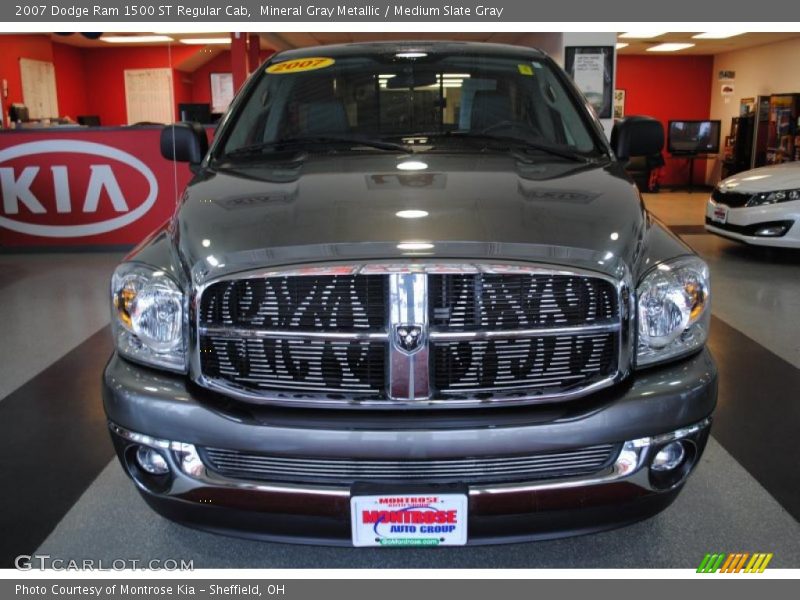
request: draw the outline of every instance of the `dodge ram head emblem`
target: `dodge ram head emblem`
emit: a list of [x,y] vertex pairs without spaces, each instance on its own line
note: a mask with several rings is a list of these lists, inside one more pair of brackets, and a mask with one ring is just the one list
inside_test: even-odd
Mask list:
[[404,324],[395,326],[395,341],[398,347],[408,353],[412,353],[421,347],[423,333],[423,327],[420,325],[407,325]]

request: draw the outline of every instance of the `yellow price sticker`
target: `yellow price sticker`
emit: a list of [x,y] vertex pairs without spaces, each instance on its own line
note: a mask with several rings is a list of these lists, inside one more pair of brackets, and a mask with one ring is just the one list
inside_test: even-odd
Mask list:
[[520,73],[520,74],[528,76],[533,76],[534,72],[531,66],[527,64],[518,64],[518,69]]
[[272,74],[286,74],[302,72],[320,69],[328,67],[335,63],[334,58],[322,57],[311,57],[280,62],[267,67],[266,72]]

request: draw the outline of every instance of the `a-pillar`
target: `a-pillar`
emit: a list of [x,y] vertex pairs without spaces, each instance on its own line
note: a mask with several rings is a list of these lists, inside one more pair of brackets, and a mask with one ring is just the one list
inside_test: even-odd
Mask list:
[[261,63],[260,56],[260,36],[257,34],[250,34],[248,40],[248,50],[249,72],[255,71]]

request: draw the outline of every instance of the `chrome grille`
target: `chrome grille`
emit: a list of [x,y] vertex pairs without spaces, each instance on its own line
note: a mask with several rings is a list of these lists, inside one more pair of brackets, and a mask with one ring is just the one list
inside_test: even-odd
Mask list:
[[613,332],[600,334],[539,337],[482,341],[456,341],[433,344],[433,360],[434,386],[442,393],[490,393],[499,391],[523,389],[532,391],[554,388],[565,392],[577,385],[584,386],[613,374],[616,369],[617,337]]
[[515,275],[477,274],[471,275],[448,274],[431,276],[429,283],[431,320],[434,326],[441,329],[469,330],[474,329],[499,330],[522,329],[544,326],[571,326],[587,324],[615,318],[617,306],[615,298],[616,292],[614,285],[606,280],[556,274]]
[[716,202],[721,203],[733,208],[744,207],[752,197],[752,194],[731,191],[725,192],[715,188],[712,194],[712,199]]
[[439,264],[392,265],[376,264],[310,268],[297,271],[265,272],[209,284],[196,295],[197,351],[192,373],[199,384],[248,401],[292,405],[387,408],[399,406],[456,408],[492,404],[524,404],[571,398],[612,384],[618,378],[627,343],[627,307],[619,298],[628,298],[626,285],[595,273],[534,266]]
[[519,456],[487,457],[428,460],[413,459],[379,460],[339,459],[321,457],[293,458],[242,452],[234,450],[214,448],[199,448],[201,459],[211,471],[230,478],[290,482],[304,482],[311,481],[335,484],[351,484],[357,481],[375,481],[402,482],[423,480],[427,483],[465,481],[472,483],[496,481],[518,481],[571,476],[598,472],[611,464],[620,450],[617,445],[605,444],[555,452]]
[[220,282],[212,285],[204,292],[200,309],[201,321],[208,326],[225,326],[263,328],[278,330],[303,330],[326,331],[349,330],[380,331],[384,328],[386,317],[386,279],[380,275],[354,276],[334,276],[321,276],[252,278]]
[[265,338],[246,338],[233,340],[223,337],[209,335],[201,337],[201,364],[205,375],[223,380],[244,389],[328,392],[365,392],[380,393],[383,387],[385,370],[384,361],[385,353],[384,344],[380,342]]

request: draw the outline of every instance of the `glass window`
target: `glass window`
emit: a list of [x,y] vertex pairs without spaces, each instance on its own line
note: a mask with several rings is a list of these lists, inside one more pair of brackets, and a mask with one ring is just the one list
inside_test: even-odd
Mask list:
[[588,129],[588,118],[577,106],[547,62],[508,57],[469,55],[429,55],[417,60],[402,59],[390,54],[338,57],[331,65],[312,70],[271,74],[264,73],[226,134],[223,150],[225,154],[247,147],[298,140],[340,137],[398,142],[413,136],[449,137],[448,143],[457,144],[459,135],[488,136],[565,147],[580,153],[596,152],[595,139]]

